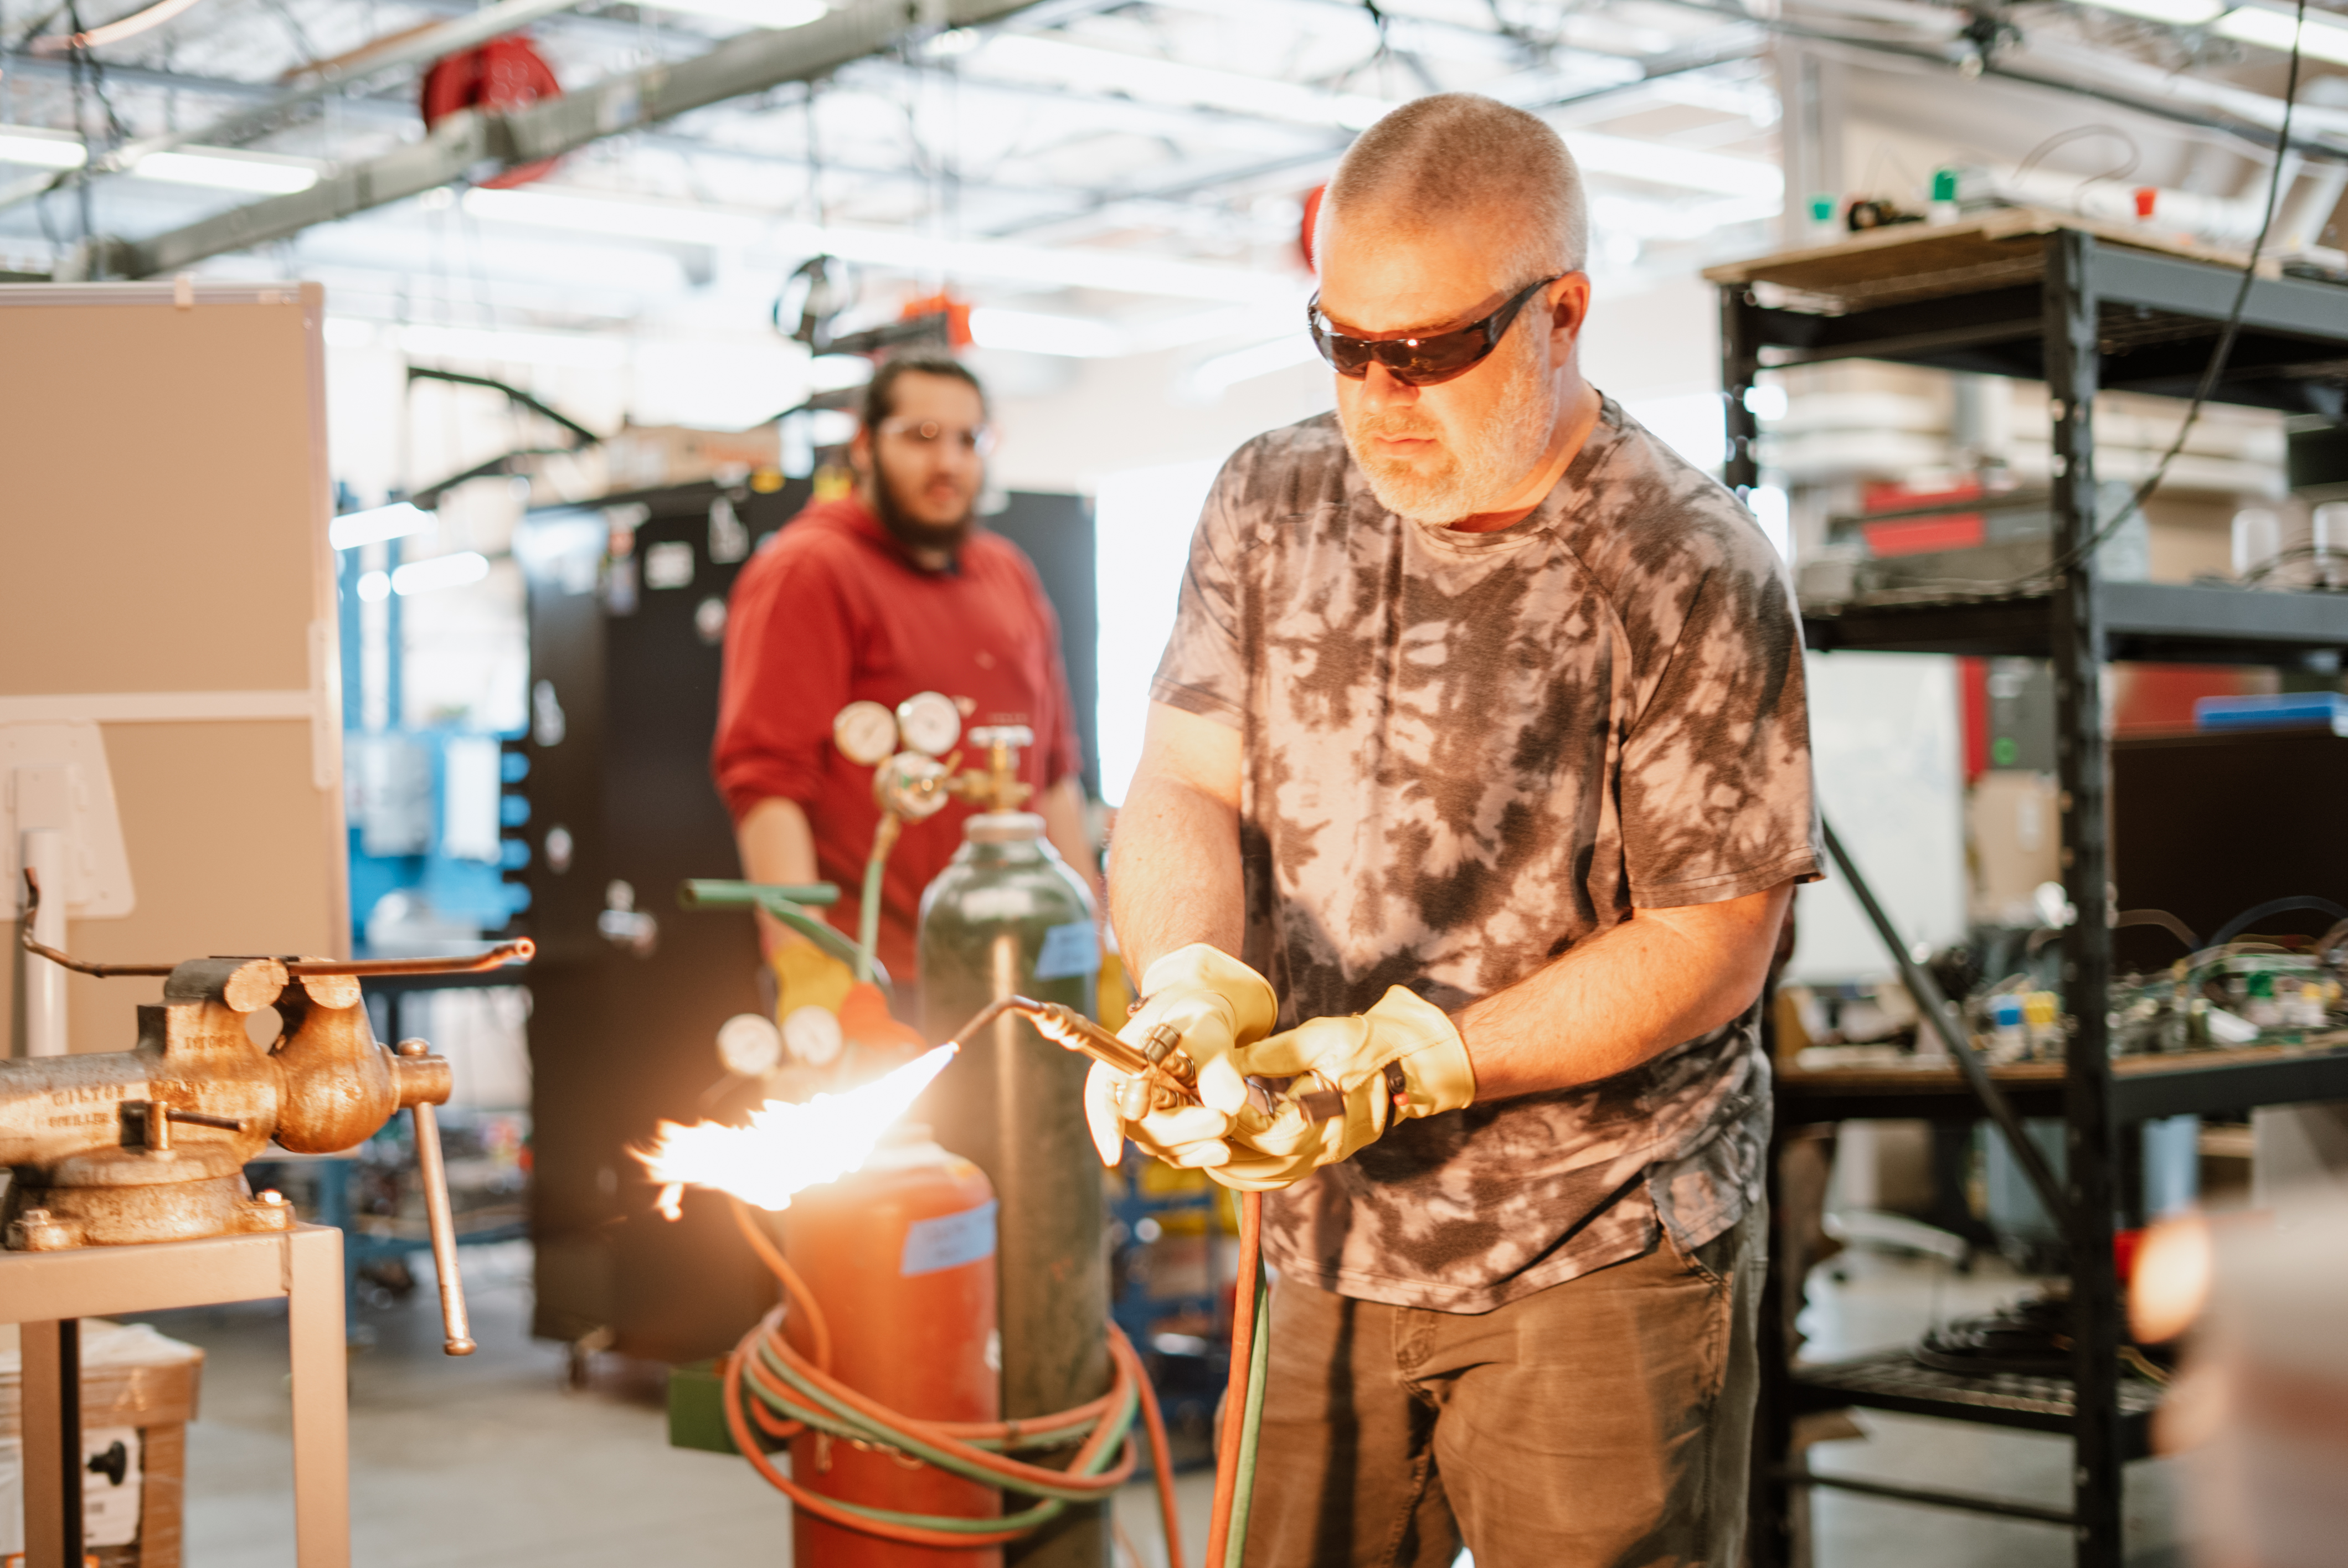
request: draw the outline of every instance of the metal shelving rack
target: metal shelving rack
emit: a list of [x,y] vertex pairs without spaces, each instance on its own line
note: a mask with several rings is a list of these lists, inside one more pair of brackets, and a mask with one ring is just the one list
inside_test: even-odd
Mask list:
[[[2237,294],[2240,267],[2054,214],[2005,215],[1977,224],[1887,230],[1849,243],[1711,270],[1720,295],[1730,486],[1758,484],[1757,422],[1745,397],[1762,370],[1851,358],[2044,381],[2053,416],[2054,559],[2069,560],[2097,527],[2093,414],[2100,389],[2190,396]],[[2067,1525],[2080,1565],[2119,1568],[2123,1465],[2146,1453],[2154,1389],[2124,1374],[2113,1235],[2124,1208],[2134,1207],[2121,1134],[2148,1117],[2348,1097],[2348,1050],[2112,1060],[2106,1004],[2114,960],[2105,922],[2085,918],[2066,929],[2062,948],[2067,1009],[2075,1020],[2060,1081],[2016,1074],[2011,1086],[2016,1109],[2064,1118],[2076,1333],[2069,1379],[1966,1378],[1926,1372],[1899,1357],[1795,1368],[1785,1343],[1787,1281],[1773,1264],[1764,1314],[1764,1389],[1756,1440],[1754,1561],[1768,1566],[1787,1562],[1790,1489],[1834,1482],[1787,1464],[1792,1420],[1801,1411],[1852,1405],[2069,1433],[2075,1443],[2073,1504],[2067,1512],[1918,1487],[1856,1486],[1881,1496]],[[2327,667],[2348,644],[2348,597],[2101,581],[2086,558],[2039,593],[1972,601],[1862,607],[1804,618],[1808,648],[2046,657],[2054,666],[2064,886],[2078,910],[2105,909],[2110,876],[2101,691],[2106,661],[2148,660]],[[2264,276],[2253,282],[2217,400],[2341,419],[2348,364],[2348,288]],[[1956,1075],[1889,1084],[1832,1073],[1786,1072],[1776,1091],[1779,1126],[1893,1114],[1971,1122],[1984,1112]]]

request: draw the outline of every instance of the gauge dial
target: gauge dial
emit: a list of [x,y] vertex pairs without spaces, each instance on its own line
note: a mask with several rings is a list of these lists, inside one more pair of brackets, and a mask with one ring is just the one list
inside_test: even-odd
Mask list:
[[883,809],[909,822],[925,821],[947,804],[947,770],[937,759],[910,750],[897,754],[875,771],[875,798]]
[[761,1014],[745,1013],[731,1017],[717,1030],[716,1043],[719,1058],[728,1071],[746,1077],[760,1077],[780,1065],[784,1042],[773,1021]]
[[953,746],[961,733],[961,715],[953,700],[935,692],[922,692],[905,700],[897,709],[896,719],[905,746],[932,756],[942,755]]
[[898,721],[884,705],[873,701],[857,701],[839,711],[833,723],[833,735],[838,747],[852,763],[871,767],[884,761],[896,749]]
[[794,1059],[810,1067],[826,1067],[839,1057],[844,1041],[838,1015],[823,1007],[809,1005],[794,1009],[784,1018],[781,1040]]

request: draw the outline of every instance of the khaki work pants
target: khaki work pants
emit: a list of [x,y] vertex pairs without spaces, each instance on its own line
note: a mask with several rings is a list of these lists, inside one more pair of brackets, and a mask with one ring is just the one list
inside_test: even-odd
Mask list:
[[1740,1561],[1757,1368],[1756,1337],[1766,1216],[1757,1206],[1724,1235],[1686,1255],[1663,1232],[1653,1253],[1578,1277],[1483,1315],[1396,1307],[1345,1297],[1283,1279],[1273,1288],[1269,1373],[1245,1557],[1248,1568],[1448,1568],[1464,1541],[1478,1568],[1636,1568],[1669,1564],[1725,1568]]

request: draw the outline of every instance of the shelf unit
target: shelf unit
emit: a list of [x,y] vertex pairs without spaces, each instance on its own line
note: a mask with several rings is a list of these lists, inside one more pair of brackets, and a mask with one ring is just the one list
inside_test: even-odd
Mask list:
[[[2240,270],[2038,215],[2032,221],[1905,231],[1708,271],[1720,290],[1728,483],[1742,491],[1759,483],[1758,425],[1746,396],[1764,369],[1860,358],[2045,382],[2053,422],[2054,550],[2064,559],[2096,528],[2093,416],[2099,390],[2190,396],[2237,294]],[[1787,1281],[1773,1264],[1765,1302],[1763,1391],[1755,1444],[1754,1558],[1770,1568],[1788,1561],[1790,1489],[1830,1482],[1788,1464],[1792,1420],[1802,1410],[1859,1406],[2068,1433],[2075,1445],[2072,1507],[2064,1512],[1923,1488],[1861,1487],[1902,1501],[1969,1508],[2067,1526],[2082,1568],[2119,1568],[2123,1464],[2144,1454],[2156,1389],[2124,1371],[2112,1238],[2126,1204],[2122,1134],[2150,1117],[2348,1097],[2348,1050],[2327,1048],[2113,1061],[2105,1015],[2113,967],[2110,931],[2091,919],[2072,925],[2062,940],[2064,984],[2075,1023],[2060,1071],[1999,1075],[2022,1113],[2062,1117],[2068,1153],[2064,1195],[2073,1221],[2072,1296],[2079,1315],[2069,1379],[1967,1378],[1925,1371],[1900,1353],[1796,1368],[1784,1337]],[[2250,663],[2333,670],[2348,641],[2348,598],[2101,581],[2086,559],[2034,596],[1844,609],[1803,619],[1809,649],[2035,656],[2053,661],[2065,888],[2075,908],[2103,909],[2109,880],[2102,667],[2113,660]],[[2217,400],[2341,419],[2348,365],[2348,288],[2262,275],[2251,286]],[[1776,1089],[1776,1125],[1891,1115],[1970,1122],[1984,1113],[1952,1070],[1936,1078],[1861,1071],[1783,1074]]]

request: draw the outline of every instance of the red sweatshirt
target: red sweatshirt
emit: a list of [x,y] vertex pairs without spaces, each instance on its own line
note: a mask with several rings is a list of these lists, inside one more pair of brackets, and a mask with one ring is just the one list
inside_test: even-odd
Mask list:
[[[1022,777],[1038,791],[1078,772],[1080,755],[1054,613],[1028,559],[1008,540],[979,529],[964,544],[954,569],[936,573],[918,568],[859,498],[815,502],[767,543],[739,574],[731,596],[713,766],[717,784],[737,823],[762,799],[779,797],[798,803],[811,823],[820,876],[842,889],[828,918],[852,937],[858,927],[860,884],[879,817],[870,767],[851,764],[832,743],[831,720],[850,702],[866,698],[891,707],[918,692],[931,689],[963,702],[965,725],[1025,723],[1037,738],[1022,761]],[[923,824],[908,824],[889,861],[883,889],[879,955],[893,979],[913,979],[918,898],[958,848],[970,807],[954,802]],[[983,766],[983,758],[965,745],[963,766]]]

